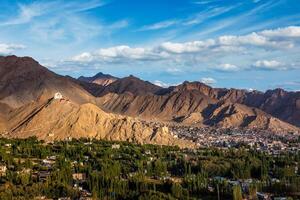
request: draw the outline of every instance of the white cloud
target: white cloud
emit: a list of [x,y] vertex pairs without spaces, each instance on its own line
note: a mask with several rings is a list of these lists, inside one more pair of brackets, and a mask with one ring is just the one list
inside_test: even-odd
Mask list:
[[[22,35],[26,35],[26,41],[31,40],[31,42],[37,42],[41,45],[48,44],[52,46],[76,45],[89,39],[94,38],[97,36],[109,36],[120,29],[126,28],[129,24],[128,20],[122,19],[118,21],[107,23],[103,20],[96,20],[82,12],[100,7],[104,5],[106,1],[98,0],[85,0],[71,1],[56,0],[52,1],[33,1],[32,3],[22,4],[18,4],[18,9],[15,14],[8,18],[0,21],[0,26],[9,28],[7,29],[13,28],[17,30],[22,31]],[[27,26],[21,26],[25,24]]]
[[[281,30],[290,30],[290,27],[280,29],[266,30],[259,32],[254,32],[249,34],[236,36],[237,35],[226,35],[211,39],[185,42],[164,42],[155,46],[149,47],[145,46],[139,47],[133,47],[126,45],[115,46],[107,48],[102,48],[94,51],[82,53],[71,58],[70,61],[81,63],[108,63],[131,64],[142,61],[152,62],[152,66],[158,64],[157,62],[161,62],[167,69],[176,66],[177,70],[183,67],[194,67],[200,70],[199,66],[203,69],[212,69],[222,71],[237,71],[247,69],[252,66],[256,69],[283,70],[297,67],[291,59],[290,64],[277,63],[277,61],[261,60],[253,64],[253,59],[257,59],[258,52],[264,56],[281,53],[287,53],[288,51],[295,52],[299,48],[298,37],[289,37],[296,35],[296,31],[291,31],[285,34],[280,38],[274,36],[286,31]],[[234,65],[226,62],[227,57],[231,60],[238,60],[239,66]]]
[[145,26],[138,30],[141,30],[139,31],[155,30],[167,28],[174,25],[178,24],[180,22],[177,20],[166,20],[168,21],[163,21],[149,25]]
[[90,62],[94,61],[105,62],[128,62],[132,60],[145,60],[143,61],[152,60],[162,59],[166,56],[166,53],[162,52],[157,52],[150,50],[152,49],[140,48],[134,48],[124,45],[120,45],[122,46],[117,46],[113,47],[100,49],[92,53],[86,52],[76,56],[71,59],[71,60],[75,61],[84,62]]
[[250,46],[266,48],[292,48],[294,44],[293,43],[289,41],[279,40],[273,40],[273,39],[263,35],[259,32],[257,33],[253,32],[253,33],[247,35],[241,36],[222,36],[218,38],[218,44],[221,46]]
[[162,81],[158,80],[156,80],[152,82],[154,84],[161,87],[166,88],[173,86],[177,86],[182,84],[183,82],[170,83],[166,83]]
[[213,18],[228,12],[232,10],[238,6],[240,4],[226,7],[213,7],[196,14],[188,18],[189,19],[182,20],[182,22],[181,24],[186,26],[199,24],[211,18]]
[[43,14],[43,10],[47,10],[48,4],[33,3],[29,5],[27,5],[19,4],[19,12],[18,16],[15,17],[4,22],[0,23],[0,25],[4,26],[9,25],[15,25],[27,23],[31,21],[34,17],[40,16]]
[[73,61],[84,62],[91,62],[93,59],[93,57],[91,53],[85,52],[81,54],[73,57],[72,59]]
[[[209,19],[223,14],[237,7],[237,5],[233,5],[235,6],[221,7],[211,7],[203,11],[196,13],[193,14],[188,17],[181,19],[171,19],[162,21],[144,26],[138,30],[141,31],[156,30],[168,28],[175,26],[190,26],[194,25],[199,24]],[[204,1],[202,1],[197,2],[192,2],[195,4],[207,4],[213,2]]]
[[222,64],[214,68],[215,69],[221,71],[228,72],[237,71],[241,69],[235,65],[227,63],[223,64]]
[[220,0],[202,0],[200,1],[195,1],[191,3],[198,5],[203,5],[213,3],[218,1]]
[[108,26],[106,26],[106,28],[111,29],[120,29],[128,27],[129,23],[128,20],[124,20],[126,19],[118,21],[117,21],[114,23]]
[[156,80],[152,83],[154,84],[161,87],[166,88],[170,86],[170,84],[166,83],[163,82],[159,80]]
[[178,54],[185,53],[193,53],[197,52],[202,51],[211,47],[215,44],[215,41],[213,40],[208,40],[204,41],[197,41],[182,43],[178,43],[166,42],[161,44],[159,48],[170,53],[174,53]]
[[267,37],[277,37],[294,38],[299,37],[300,39],[300,27],[298,26],[288,26],[290,27],[279,28],[271,30],[266,30],[261,32],[261,34]]
[[271,70],[286,70],[285,64],[281,63],[281,62],[274,60],[259,60],[254,63],[254,66],[260,69]]
[[[267,36],[266,31],[262,32],[255,32],[245,35],[240,36],[228,35],[221,36],[215,39],[209,39],[201,41],[196,41],[181,43],[165,42],[160,45],[160,49],[164,50],[170,53],[182,54],[183,53],[195,53],[203,51],[230,51],[230,52],[238,50],[239,52],[242,48],[246,48],[250,46],[253,47],[265,49],[272,49],[293,48],[295,44],[290,40],[279,39]],[[277,30],[268,30],[275,34]]]
[[203,77],[203,79],[202,77],[200,81],[205,84],[210,85],[212,85],[216,83],[217,82],[214,78],[208,77]]
[[65,15],[70,13],[74,13],[88,10],[102,6],[105,4],[103,1],[95,0],[76,2],[68,1],[70,2],[65,2],[61,0],[56,0],[54,1],[35,1],[29,4],[18,4],[18,15],[1,23],[0,24],[1,25],[14,25],[23,24],[31,22],[34,18],[36,18],[50,14],[54,14],[55,13],[57,15],[61,14]]
[[16,44],[1,44],[0,42],[0,55],[6,55],[11,54],[17,50],[24,49],[25,47],[24,45]]

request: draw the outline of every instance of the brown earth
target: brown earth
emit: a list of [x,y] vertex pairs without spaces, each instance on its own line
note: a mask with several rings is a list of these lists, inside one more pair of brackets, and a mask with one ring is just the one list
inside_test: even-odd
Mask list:
[[91,95],[79,85],[71,81],[67,78],[56,74],[50,71],[46,68],[41,66],[38,62],[29,57],[19,57],[13,56],[1,57],[0,55],[0,102],[9,106],[15,108],[19,107],[31,102],[39,99],[44,100],[51,98],[55,92],[59,91],[67,98],[77,103],[85,103],[94,101],[94,97]]
[[78,79],[80,81],[91,83],[98,84],[96,85],[106,86],[114,82],[119,79],[119,78],[112,76],[108,74],[104,74],[100,72],[101,73],[96,74],[95,76],[91,77],[80,76]]
[[142,144],[147,143],[165,145],[177,145],[181,147],[193,147],[192,143],[188,141],[178,139],[174,137],[167,127],[161,126],[157,127],[151,124],[129,117],[106,113],[95,105],[89,103],[80,105],[66,100],[61,100],[51,99],[47,101],[39,103],[31,103],[20,108],[10,113],[8,121],[10,126],[9,136],[12,137],[24,138],[32,136],[36,136],[40,139],[47,141],[58,140],[69,138],[78,138],[85,137],[109,140],[118,141],[128,141]]
[[[162,88],[151,83],[132,76],[114,80],[108,85],[94,82],[98,75],[88,80],[70,78],[58,75],[50,71],[31,58],[25,57],[8,56],[0,58],[0,131],[11,130],[12,136],[21,137],[36,135],[42,139],[61,139],[69,137],[95,137],[103,139],[124,140],[139,142],[170,144],[176,141],[161,133],[161,128],[153,127],[148,123],[134,118],[164,122],[174,122],[182,124],[192,124],[230,128],[252,128],[267,129],[276,132],[299,132],[298,128],[292,125],[300,126],[300,92],[288,92],[281,89],[270,90],[264,93],[256,91],[250,92],[245,90],[214,88],[199,82],[185,82],[177,86]],[[44,102],[53,97],[56,92],[61,92],[65,100],[59,102],[55,100],[45,106]],[[43,131],[31,131],[35,129]],[[121,116],[125,115],[130,117]]]

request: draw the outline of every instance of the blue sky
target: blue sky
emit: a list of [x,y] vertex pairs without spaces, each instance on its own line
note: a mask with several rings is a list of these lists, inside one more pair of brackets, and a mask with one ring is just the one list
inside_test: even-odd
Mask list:
[[153,0],[149,1],[131,0],[61,0],[43,1],[21,0],[0,0],[0,55],[15,54],[19,56],[31,56],[50,69],[60,74],[77,77],[81,75],[91,76],[99,71],[121,77],[131,74],[164,86],[179,84],[185,80],[194,81],[201,81],[216,87],[229,87],[264,90],[280,87],[289,90],[300,90],[300,0]]

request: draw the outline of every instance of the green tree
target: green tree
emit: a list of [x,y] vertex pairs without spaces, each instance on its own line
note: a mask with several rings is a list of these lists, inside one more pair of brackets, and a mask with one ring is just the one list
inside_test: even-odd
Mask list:
[[182,197],[182,191],[183,193],[181,185],[177,183],[173,183],[171,188],[171,192],[173,196],[179,199]]
[[233,191],[233,200],[242,200],[243,199],[242,196],[242,191],[240,186],[238,185],[234,185],[232,189]]

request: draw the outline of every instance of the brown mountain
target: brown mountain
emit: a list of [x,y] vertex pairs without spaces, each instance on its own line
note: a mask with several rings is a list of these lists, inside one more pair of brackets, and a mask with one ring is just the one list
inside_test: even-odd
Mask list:
[[[183,147],[192,145],[192,143],[175,138],[169,130],[161,125],[156,125],[148,123],[129,117],[106,113],[92,103],[95,102],[95,98],[82,87],[96,87],[94,83],[87,83],[68,77],[64,77],[56,74],[41,66],[39,63],[28,57],[6,56],[8,57],[0,57],[0,76],[1,80],[0,89],[0,132],[5,136],[22,138],[32,136],[36,136],[47,141],[72,137],[76,138],[83,137],[89,137],[101,139],[133,141],[139,143],[148,143],[172,145],[178,145]],[[130,84],[139,80],[137,78],[129,77],[121,81]],[[140,88],[138,88],[132,92],[141,91],[149,85],[150,90],[154,88],[149,82]],[[56,99],[52,96],[59,91],[64,96]],[[122,87],[118,91],[126,91]]]
[[121,78],[111,83],[106,86],[101,85],[84,81],[78,79],[77,83],[87,90],[90,94],[96,97],[100,97],[110,93],[122,94],[126,93],[130,93],[135,96],[140,95],[153,94],[163,89],[164,88],[162,88],[147,81],[144,81],[138,78],[131,75],[130,76],[123,78]]
[[282,120],[290,123],[300,127],[300,92],[288,92],[281,89],[277,89],[273,90],[269,90],[264,93],[253,92],[246,94],[244,99],[237,101],[244,104],[250,106],[256,107]]
[[58,91],[62,93],[65,97],[77,103],[93,102],[94,97],[91,95],[79,85],[71,81],[67,78],[56,74],[50,71],[31,58],[29,57],[22,57],[10,56],[4,57],[0,56],[0,103],[5,104],[11,108],[15,108],[26,104],[30,102],[38,99],[43,100],[47,99],[51,97]]
[[[292,92],[284,91],[283,89],[279,89],[269,90],[265,92],[255,91],[250,92],[245,90],[229,89],[222,89],[218,99],[233,103],[238,103],[246,105],[252,107],[258,108],[269,114],[282,120],[297,126],[300,127],[300,92]],[[213,89],[219,91],[221,89]]]
[[101,73],[98,73],[92,77],[89,77],[81,76],[77,79],[80,81],[91,83],[98,84],[96,85],[106,86],[116,81],[117,79],[118,81],[118,78],[110,75],[108,74],[104,74],[100,72]]
[[[121,114],[132,116],[138,116],[146,119],[172,121],[190,124],[203,124],[212,126],[229,127],[257,128],[275,130],[279,131],[285,129],[291,131],[297,131],[298,129],[272,116],[272,109],[268,115],[268,110],[263,106],[269,99],[263,96],[268,94],[268,92],[264,93],[258,92],[247,92],[246,90],[226,89],[213,88],[202,83],[198,82],[184,82],[183,84],[165,89],[161,89],[153,93],[149,93],[140,95],[136,95],[125,93],[118,94],[112,93],[105,95],[98,99],[98,103],[103,109]],[[287,112],[289,107],[281,106]],[[279,101],[278,96],[275,101]],[[258,99],[257,103],[254,98]],[[215,107],[215,110],[210,109]],[[297,108],[291,104],[292,107]],[[255,102],[258,104],[253,104]]]
[[147,81],[144,81],[138,78],[131,75],[130,76],[123,78],[120,79],[110,84],[101,91],[98,92],[97,96],[102,96],[109,93],[118,93],[116,94],[130,93],[134,95],[144,95],[150,93],[154,93],[162,89],[162,88]]
[[202,83],[196,82],[188,83],[190,82],[185,82],[177,87],[164,88],[145,94],[139,95],[135,95],[131,93],[110,93],[97,99],[97,103],[104,109],[109,111],[132,116],[139,116],[147,119],[172,120],[179,118],[183,118],[192,113],[201,112],[211,104],[217,103],[220,95],[223,94],[223,90],[216,90]]
[[298,132],[300,130],[294,126],[280,120],[256,108],[246,106],[241,104],[235,103],[226,103],[220,102],[216,104],[209,107],[203,111],[203,116],[204,118],[203,123],[211,126],[214,125],[224,128],[233,128],[237,127],[246,128],[252,128],[265,129],[280,133],[288,131],[294,132]]
[[8,113],[12,110],[8,105],[1,103],[0,104],[0,132],[6,131],[8,127],[7,126],[7,117]]
[[65,139],[69,137],[74,138],[87,137],[101,139],[121,141],[127,141],[144,144],[145,143],[169,145],[177,145],[182,147],[193,146],[191,142],[186,141],[175,138],[170,131],[166,127],[160,126],[157,127],[152,124],[146,123],[130,117],[126,117],[118,115],[106,113],[96,106],[89,103],[80,105],[64,99],[50,99],[46,101],[38,103],[34,102],[19,108],[9,114],[8,120],[10,128],[9,133],[9,137],[17,137],[24,138],[32,136],[36,136],[40,139],[48,141]]
[[94,97],[98,96],[96,94],[102,91],[103,91],[106,86],[103,86],[95,83],[85,82],[87,81],[82,81],[78,79],[76,79],[70,76],[64,76],[70,81],[80,86],[92,96]]
[[[207,126],[253,128],[267,129],[277,131],[287,130],[297,132],[297,128],[280,120],[299,125],[299,93],[280,90],[271,90],[264,93],[255,91],[251,92],[244,90],[213,88],[199,82],[185,82],[177,86],[162,88],[151,83],[132,76],[119,79],[105,86],[88,81],[84,81],[58,75],[43,67],[31,58],[25,57],[8,56],[0,58],[0,131],[9,130],[16,136],[20,137],[28,134],[19,135],[15,132],[32,130],[34,126],[38,127],[38,118],[42,123],[47,124],[47,120],[59,115],[62,119],[60,128],[56,126],[53,130],[62,132],[58,139],[74,133],[71,137],[83,136],[84,131],[93,137],[99,137],[92,131],[107,133],[109,138],[113,128],[102,123],[98,124],[93,121],[82,124],[75,119],[94,120],[91,116],[103,116],[109,119],[114,118],[118,119],[116,125],[110,121],[114,128],[120,126],[119,133],[124,129],[126,137],[122,133],[114,139],[135,140],[135,134],[141,134],[138,128],[131,132],[129,127],[134,124],[140,124],[141,129],[150,126],[136,119],[125,117],[131,121],[128,126],[122,127],[121,116],[114,114],[106,114],[110,112],[140,118],[144,120],[175,122],[186,124],[195,124]],[[51,104],[42,106],[44,102],[56,93],[60,91],[69,104],[63,105],[62,110],[52,113],[48,108],[57,109]],[[42,134],[41,138],[45,138],[51,129],[50,124],[46,132],[34,132],[34,134]],[[71,112],[73,117],[67,118]],[[141,135],[137,138],[146,139]],[[102,135],[98,138],[107,138]],[[86,112],[80,112],[83,108]],[[78,126],[75,131],[73,127]],[[60,104],[55,104],[59,108]],[[86,106],[81,107],[82,103]],[[92,104],[99,106],[98,108]]]
[[0,115],[0,132],[3,132],[7,130],[7,121],[5,116],[1,114]]
[[135,95],[127,93],[121,94],[110,93],[97,99],[99,104],[103,109],[121,114],[124,114],[132,116],[139,116],[148,119],[170,120],[187,115],[188,113],[199,112],[206,108],[209,104],[218,102],[214,99],[213,99],[198,91],[191,91],[188,90],[184,91],[175,91],[162,95],[148,94],[135,96]]

